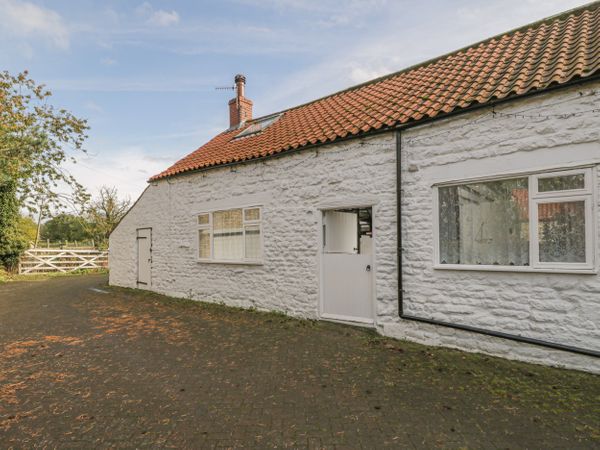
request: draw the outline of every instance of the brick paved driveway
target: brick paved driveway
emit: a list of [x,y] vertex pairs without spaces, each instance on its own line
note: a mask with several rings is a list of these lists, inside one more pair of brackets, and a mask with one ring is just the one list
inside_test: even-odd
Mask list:
[[364,330],[332,324],[292,320],[279,315],[243,311],[106,287],[106,276],[84,276],[37,282],[12,283],[0,286],[0,448],[92,448],[121,447],[178,448],[384,448],[587,448],[600,446],[599,431],[600,377],[382,339]]

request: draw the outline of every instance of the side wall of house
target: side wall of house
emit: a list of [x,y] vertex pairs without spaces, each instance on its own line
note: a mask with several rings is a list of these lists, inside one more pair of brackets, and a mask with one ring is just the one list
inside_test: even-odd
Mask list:
[[[559,91],[496,107],[495,114],[489,109],[402,132],[402,150],[404,309],[406,314],[487,329],[600,351],[600,278],[596,273],[591,275],[478,271],[457,271],[434,269],[434,225],[437,212],[434,208],[434,184],[471,178],[600,163],[600,113],[591,111],[600,108],[600,83]],[[436,326],[401,320],[393,312],[380,320],[385,334],[432,344],[450,346],[543,363],[562,365],[600,372],[600,362],[597,358],[582,356]],[[595,214],[600,224],[598,201],[600,179],[595,171]],[[598,266],[600,236],[595,228],[595,258]],[[575,112],[582,112],[575,116],[560,116]],[[506,116],[501,113],[526,116]]]
[[[153,228],[152,284],[149,289],[165,294],[244,307],[284,311],[297,317],[318,318],[319,302],[320,207],[373,204],[377,327],[382,334],[434,345],[442,345],[523,360],[600,372],[598,359],[398,318],[395,136],[391,133],[364,140],[329,145],[278,158],[181,176],[151,184],[110,238],[110,284],[136,287],[136,228]],[[587,112],[577,117],[523,118],[492,116],[489,108],[402,132],[404,306],[406,313],[600,350],[600,277],[596,275],[448,271],[433,269],[433,184],[442,181],[580,164],[600,163],[600,117]],[[196,260],[197,240],[196,214],[203,211],[261,204],[263,209],[264,265],[202,264]],[[589,95],[592,88],[600,91],[600,84],[586,85],[505,104],[497,112],[552,115],[599,108],[600,97]],[[597,229],[596,259],[600,240]],[[600,192],[600,180],[596,180],[596,192]]]
[[[176,177],[151,184],[110,238],[110,284],[136,288],[136,228],[152,227],[152,290],[165,294],[244,307],[283,311],[299,317],[318,318],[319,304],[320,206],[360,206],[372,204],[377,232],[374,251],[379,255],[376,268],[377,292],[381,307],[393,315],[397,294],[395,240],[396,233],[395,138],[390,134],[369,139],[362,144],[358,140],[306,150],[284,157]],[[264,265],[244,265],[197,262],[197,214],[201,212],[262,204]]]

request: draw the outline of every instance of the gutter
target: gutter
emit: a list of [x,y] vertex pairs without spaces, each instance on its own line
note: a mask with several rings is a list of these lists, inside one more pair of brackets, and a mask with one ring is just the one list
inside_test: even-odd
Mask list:
[[404,312],[403,297],[404,292],[403,287],[403,269],[402,212],[402,175],[401,152],[402,148],[401,139],[401,130],[396,130],[396,137],[397,205],[397,247],[398,269],[398,304],[399,316],[401,319],[461,330],[504,339],[560,350],[572,353],[595,357],[600,357],[600,351],[562,344],[513,334],[466,325],[411,315]]

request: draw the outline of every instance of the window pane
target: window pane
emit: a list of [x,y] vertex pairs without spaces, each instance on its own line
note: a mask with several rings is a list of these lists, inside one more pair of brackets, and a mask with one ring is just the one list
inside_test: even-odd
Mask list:
[[359,216],[358,211],[329,210],[324,213],[325,234],[324,249],[324,253],[338,253],[357,254],[359,243]]
[[202,214],[198,216],[198,225],[208,225],[209,223],[209,214]]
[[582,173],[571,175],[543,178],[538,178],[538,192],[559,191],[577,189],[585,189],[585,175]]
[[522,266],[529,265],[529,209],[528,178],[513,179],[439,188],[439,233],[440,263],[445,264],[494,265],[507,265]]
[[210,259],[210,234],[209,230],[199,230],[199,258],[204,259]]
[[585,246],[585,201],[575,201],[573,202],[549,203],[538,204],[538,213],[539,255],[540,262],[586,263]]
[[259,208],[253,208],[251,209],[246,209],[244,212],[244,217],[246,221],[259,220],[260,218],[260,212]]
[[260,236],[260,228],[257,224],[252,226],[246,226],[245,231],[245,255],[246,259],[253,259],[255,260],[260,259],[261,255]]
[[234,210],[213,212],[213,253],[214,259],[221,260],[241,260],[243,257],[243,238],[242,209],[236,209]]

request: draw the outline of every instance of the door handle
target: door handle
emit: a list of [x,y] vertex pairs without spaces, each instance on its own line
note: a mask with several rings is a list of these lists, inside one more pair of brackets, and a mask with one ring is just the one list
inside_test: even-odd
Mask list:
[[366,271],[369,272],[371,271],[371,265],[367,265],[366,267]]

